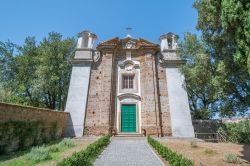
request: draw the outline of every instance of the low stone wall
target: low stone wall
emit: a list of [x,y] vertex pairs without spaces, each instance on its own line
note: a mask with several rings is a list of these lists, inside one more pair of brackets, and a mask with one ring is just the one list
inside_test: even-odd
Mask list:
[[0,152],[6,152],[17,150],[17,149],[33,145],[39,144],[63,137],[64,133],[66,130],[67,121],[70,114],[66,112],[54,111],[49,109],[45,109],[18,105],[4,103],[0,103],[0,131],[1,129],[0,138]]
[[216,133],[218,129],[222,124],[222,121],[220,120],[194,120],[192,121],[195,133]]

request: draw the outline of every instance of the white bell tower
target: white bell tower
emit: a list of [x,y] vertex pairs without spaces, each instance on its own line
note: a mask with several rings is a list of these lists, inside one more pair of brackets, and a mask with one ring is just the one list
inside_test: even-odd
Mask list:
[[68,121],[67,126],[66,136],[71,137],[79,137],[83,136],[84,128],[84,122],[85,118],[87,101],[90,76],[91,65],[93,61],[95,49],[94,51],[94,45],[97,38],[95,34],[88,31],[84,31],[78,34],[78,38],[75,55],[71,62],[73,65],[72,69],[68,94],[65,111],[71,113]]
[[180,65],[184,64],[187,62],[176,55],[177,47],[176,37],[172,32],[165,34],[160,37],[161,47],[161,63],[165,66],[166,72],[167,86],[169,101],[169,106],[171,118],[172,137],[194,137],[194,131],[190,111],[187,93],[185,89],[185,80],[184,76],[180,71]]

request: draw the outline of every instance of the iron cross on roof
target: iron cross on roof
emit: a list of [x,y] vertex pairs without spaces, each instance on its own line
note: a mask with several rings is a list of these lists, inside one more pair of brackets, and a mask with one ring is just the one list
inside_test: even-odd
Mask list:
[[126,28],[127,32],[127,37],[131,37],[130,33],[132,30],[132,28],[130,27],[128,27]]

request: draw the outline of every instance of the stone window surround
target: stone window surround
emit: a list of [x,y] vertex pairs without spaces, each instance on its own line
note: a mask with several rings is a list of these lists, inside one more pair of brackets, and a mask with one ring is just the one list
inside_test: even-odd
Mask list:
[[[118,64],[118,94],[123,93],[137,93],[138,95],[139,91],[139,80],[140,82],[139,73],[140,72],[139,65],[134,61],[130,60],[126,60],[122,62],[120,63],[122,64]],[[134,89],[123,89],[122,86],[122,79],[124,75],[134,75],[133,88]],[[130,71],[126,71],[125,69],[125,65],[129,63],[131,63],[133,65],[133,69]]]
[[[121,105],[124,104],[135,104],[136,106],[136,133],[141,133],[141,106],[140,87],[140,63],[141,62],[132,60],[131,57],[124,60],[118,61],[117,70],[118,71],[117,78],[117,94],[116,111],[115,115],[116,119],[116,128],[118,133],[121,132]],[[133,89],[122,89],[122,75],[133,74],[134,76],[134,84]],[[126,70],[126,65],[129,65],[127,64],[133,65],[132,70]]]

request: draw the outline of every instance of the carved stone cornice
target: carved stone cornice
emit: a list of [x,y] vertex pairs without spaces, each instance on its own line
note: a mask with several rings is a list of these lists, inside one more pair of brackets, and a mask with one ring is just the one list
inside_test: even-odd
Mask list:
[[131,93],[123,93],[125,94],[121,94],[117,96],[119,98],[117,99],[123,100],[121,99],[132,98],[137,100],[141,100],[141,97],[139,95]]
[[92,62],[96,63],[100,61],[101,57],[101,56],[100,52],[93,49],[77,49],[75,53],[75,55],[73,59],[71,61],[72,64],[75,65],[85,64],[90,63],[94,63]]
[[169,51],[160,52],[159,55],[159,61],[162,66],[167,67],[176,67],[180,65],[182,65],[186,63],[186,60],[181,59],[180,57],[176,55],[176,50],[167,50]]

